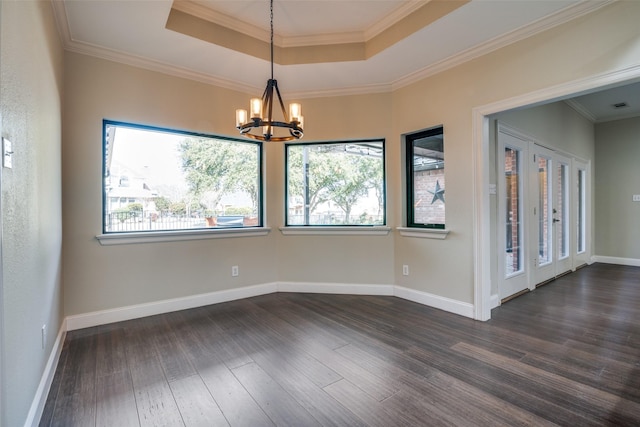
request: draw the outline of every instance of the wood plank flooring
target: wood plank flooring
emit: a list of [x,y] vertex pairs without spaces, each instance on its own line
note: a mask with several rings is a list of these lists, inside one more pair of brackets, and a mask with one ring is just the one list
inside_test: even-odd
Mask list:
[[279,293],[76,331],[68,333],[40,426],[344,426],[607,426],[640,426],[640,268],[593,264],[494,309],[490,322],[479,322],[392,297]]

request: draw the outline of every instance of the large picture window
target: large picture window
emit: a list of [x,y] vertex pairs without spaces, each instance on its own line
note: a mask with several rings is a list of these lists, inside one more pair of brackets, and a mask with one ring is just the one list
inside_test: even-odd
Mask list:
[[286,144],[286,226],[372,226],[385,224],[385,173],[384,140],[359,141],[300,144]]
[[441,229],[445,229],[445,184],[444,161],[444,142],[443,127],[438,127],[406,136],[407,204],[407,226]]
[[261,173],[261,142],[238,140],[208,135],[109,121],[105,120],[103,124],[104,153],[103,174],[103,233],[118,233],[262,226]]

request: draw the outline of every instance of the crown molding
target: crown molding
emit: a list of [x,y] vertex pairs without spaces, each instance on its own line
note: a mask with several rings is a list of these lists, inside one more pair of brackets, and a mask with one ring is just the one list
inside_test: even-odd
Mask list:
[[[222,88],[253,95],[265,89],[261,87],[241,83],[228,79],[224,79],[207,74],[138,56],[85,43],[71,41],[65,44],[65,50],[136,67],[173,76],[216,86]],[[340,88],[293,92],[287,92],[287,99],[303,99],[323,97],[358,95],[391,92],[393,87],[389,84],[375,84]]]
[[66,9],[63,1],[57,1],[51,0],[51,3],[54,14],[57,29],[65,50],[72,40],[69,28],[68,18],[66,13]]
[[410,1],[399,7],[387,15],[382,19],[363,31],[363,41],[367,41],[375,37],[403,19],[410,15],[432,0],[422,0],[420,1]]
[[480,115],[485,116],[512,109],[556,99],[561,99],[575,94],[582,93],[598,88],[630,81],[640,81],[640,62],[631,66],[613,71],[584,78],[577,80],[548,87],[523,95],[474,108],[474,115]]
[[[285,36],[274,34],[274,44],[280,47],[298,47],[322,45],[357,43],[362,43],[371,39],[414,12],[431,0],[420,0],[407,2],[394,10],[382,19],[362,31],[358,31],[331,33],[317,35]],[[172,6],[173,9],[192,15],[265,42],[270,42],[270,31],[262,29],[246,22],[214,10],[206,6],[202,3],[189,0],[175,1]]]
[[574,99],[567,99],[563,101],[579,114],[588,120],[592,123],[595,123],[597,119],[595,115],[589,111],[586,107]]
[[[270,31],[257,27],[254,25],[214,10],[201,3],[186,0],[173,2],[172,9],[191,15],[246,35],[267,43],[270,43]],[[351,32],[315,35],[291,36],[284,36],[274,33],[274,45],[281,47],[295,47],[334,44],[365,42],[363,32]]]
[[606,117],[599,119],[598,119],[593,123],[598,124],[605,123],[614,121],[630,119],[633,118],[640,117],[640,113],[628,113],[630,114],[616,116],[614,117]]
[[65,50],[71,52],[78,53],[123,64],[145,69],[220,87],[226,89],[252,94],[263,89],[259,87],[242,84],[231,80],[215,77],[208,74],[195,71],[143,57],[74,40],[70,32],[64,1],[51,0],[57,27],[61,39]]
[[250,94],[260,92],[265,88],[240,83],[232,80],[220,78],[209,74],[200,72],[135,55],[115,50],[92,45],[87,43],[72,42],[64,49],[68,51],[87,55],[144,69],[212,85],[222,88]]
[[[288,93],[288,97],[298,99],[320,97],[328,97],[390,92],[409,85],[489,53],[506,46],[597,10],[617,0],[597,0],[581,2],[561,10],[550,16],[477,46],[471,48],[391,82],[382,84],[353,86],[333,89],[304,91]],[[249,94],[261,91],[261,87],[249,85],[176,66],[147,58],[86,43],[73,40],[69,28],[64,2],[51,0],[58,28],[65,50],[96,57],[174,76],[217,86],[223,88]],[[182,7],[193,2],[174,2]]]
[[384,83],[386,84],[376,84],[345,87],[339,88],[292,92],[293,91],[287,91],[287,99],[302,99],[326,97],[331,97],[372,94],[381,93],[388,93],[392,91],[392,85]]
[[[246,22],[214,10],[206,6],[202,3],[188,0],[182,1],[174,1],[171,8],[172,9],[185,13],[230,29],[268,43],[270,42],[270,31],[255,26]],[[274,44],[280,46],[283,41],[281,36],[274,33]]]
[[[364,43],[366,41],[362,32],[354,31],[355,32],[333,33],[314,35],[291,36],[281,37],[280,47],[286,48],[297,47],[305,47],[329,45],[334,45],[356,43]],[[274,37],[274,44],[275,42],[275,35]]]
[[555,27],[595,11],[616,1],[617,0],[597,0],[595,1],[586,1],[571,5],[551,15],[503,35],[494,38],[486,42],[468,49],[458,54],[435,63],[392,82],[393,91],[417,82],[421,80],[482,56]]

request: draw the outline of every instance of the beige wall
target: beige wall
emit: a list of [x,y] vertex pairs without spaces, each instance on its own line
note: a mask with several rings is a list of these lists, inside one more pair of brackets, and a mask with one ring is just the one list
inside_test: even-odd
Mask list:
[[[639,2],[620,2],[554,29],[387,94],[308,99],[302,100],[306,122],[305,141],[382,137],[387,141],[387,186],[388,226],[403,226],[404,201],[402,179],[401,134],[443,124],[445,133],[447,225],[451,232],[445,241],[400,237],[395,231],[388,236],[283,236],[277,228],[283,224],[284,194],[283,145],[270,143],[265,148],[267,223],[273,231],[264,237],[101,247],[94,237],[100,232],[101,193],[101,122],[103,118],[234,136],[233,109],[247,106],[248,95],[72,53],[66,53],[65,127],[63,149],[63,179],[65,215],[65,313],[70,315],[261,283],[284,281],[363,284],[395,284],[468,303],[473,303],[474,231],[474,166],[472,154],[472,108],[637,64],[640,53]],[[240,264],[241,277],[230,278],[230,265]],[[401,264],[409,264],[411,276],[401,276]]]
[[[109,246],[101,246],[95,237],[101,231],[101,125],[104,118],[128,122],[231,136],[236,136],[233,113],[235,108],[246,107],[250,96],[194,82],[73,53],[67,53],[65,80],[65,116],[69,125],[64,129],[63,170],[65,217],[65,312],[69,315],[193,295],[243,286],[281,281],[365,284],[392,283],[393,237],[311,237],[283,236],[279,230],[284,218],[284,145],[280,143],[265,144],[266,212],[267,225],[273,228],[268,236],[201,240],[197,241]],[[305,141],[382,137],[389,133],[389,94],[304,100],[303,107],[307,121]],[[240,276],[232,279],[230,272],[232,264],[240,266]]]
[[508,125],[530,136],[543,145],[587,161],[592,159],[594,154],[594,124],[578,113],[565,102],[556,102],[550,104],[506,112],[492,116],[492,118]]
[[[393,284],[393,235],[383,236],[284,236],[277,230],[278,248],[279,281],[361,284]],[[396,149],[391,138],[391,99],[390,94],[375,94],[373,95],[310,99],[302,100],[305,118],[305,132],[304,141],[319,141],[366,138],[386,138],[386,150],[393,153]],[[270,165],[276,172],[275,180],[271,180],[274,194],[276,198],[272,203],[276,206],[268,211],[276,215],[277,222],[271,224],[283,225],[284,214],[284,151],[277,145],[277,155],[272,156]],[[387,156],[387,175],[396,176],[399,172],[399,162],[390,161]],[[398,200],[388,190],[387,195],[387,211]],[[387,224],[394,224],[395,220],[392,215],[387,215]]]
[[[474,240],[473,226],[474,204],[474,178],[472,118],[473,108],[515,98],[551,87],[637,65],[640,61],[640,28],[637,24],[640,13],[640,2],[617,2],[596,12],[494,52],[394,92],[393,97],[393,110],[394,114],[393,139],[398,139],[399,135],[440,124],[444,125],[446,170],[447,227],[452,231],[445,241],[396,236],[395,275],[397,284],[466,302],[473,302]],[[401,264],[410,265],[411,276],[406,277],[401,275]],[[402,203],[391,205],[396,217],[400,219]],[[391,182],[394,186],[400,181],[395,176]],[[397,192],[399,187],[394,187],[392,192]]]
[[[6,2],[1,2],[0,73],[0,133],[13,142],[13,169],[2,168],[2,282],[4,297],[2,312],[4,326],[3,353],[2,409],[0,417],[0,424],[7,426],[23,426],[62,321],[61,256],[62,235],[61,224],[60,139],[61,135],[62,53],[50,2]],[[41,328],[45,323],[48,327],[45,348],[41,348]]]
[[595,254],[599,256],[629,259],[638,262],[640,258],[640,202],[632,202],[632,196],[640,194],[640,117],[602,123],[595,125],[596,156],[595,169],[595,221],[596,225],[595,242]]

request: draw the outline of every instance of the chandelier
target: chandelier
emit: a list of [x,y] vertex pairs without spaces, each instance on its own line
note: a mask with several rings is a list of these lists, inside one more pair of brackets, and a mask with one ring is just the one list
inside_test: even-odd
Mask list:
[[[273,0],[270,0],[270,29],[271,33],[270,44],[271,52],[271,77],[268,81],[264,92],[261,98],[252,98],[250,101],[250,116],[247,115],[247,111],[243,109],[236,109],[236,127],[242,135],[254,139],[264,141],[288,141],[302,138],[303,134],[303,118],[301,114],[301,104],[292,102],[289,106],[289,115],[287,115],[274,75],[274,49],[273,10]],[[274,90],[282,113],[283,121],[274,120],[273,112],[274,102]],[[275,128],[281,128],[288,129],[290,135],[282,136],[274,136]]]

